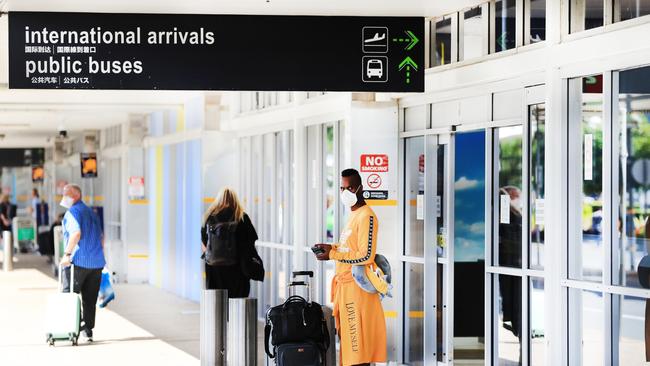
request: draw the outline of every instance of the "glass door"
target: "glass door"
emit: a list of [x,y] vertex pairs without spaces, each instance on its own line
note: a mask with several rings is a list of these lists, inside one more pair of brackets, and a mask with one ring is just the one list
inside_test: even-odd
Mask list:
[[404,244],[401,258],[404,284],[403,307],[402,317],[403,325],[403,362],[409,365],[430,365],[443,360],[447,347],[443,341],[447,321],[444,302],[447,297],[443,290],[442,278],[447,270],[446,266],[448,262],[444,257],[448,241],[446,225],[446,211],[449,186],[446,182],[449,166],[447,162],[449,141],[449,136],[428,135],[405,138],[404,143]]
[[448,350],[453,347],[453,353],[446,352],[447,361],[453,361],[454,365],[470,365],[483,364],[485,357],[485,332],[486,286],[485,264],[486,210],[485,188],[486,184],[486,131],[480,130],[454,134],[453,139],[453,203],[450,205],[453,209],[452,219],[453,225],[452,245],[447,248],[446,258],[452,266],[446,274],[450,277],[446,280],[449,290],[446,291],[448,298],[446,310],[452,313],[446,318],[454,320],[446,324],[454,324],[447,337]]
[[542,87],[527,89],[526,118],[522,123],[504,124],[489,129],[487,135],[488,156],[487,163],[487,179],[489,183],[487,192],[489,224],[486,228],[487,247],[486,270],[489,305],[488,309],[487,335],[489,348],[486,359],[490,365],[546,365],[546,347],[544,325],[545,306],[544,285],[544,254],[545,144],[545,107]]

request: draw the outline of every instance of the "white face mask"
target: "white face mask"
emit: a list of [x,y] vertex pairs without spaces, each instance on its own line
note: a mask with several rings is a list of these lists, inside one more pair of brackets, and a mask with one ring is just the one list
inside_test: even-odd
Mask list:
[[[345,190],[341,192],[340,197],[342,203],[345,207],[350,208],[355,205],[358,201],[358,199],[356,193],[354,193],[346,189]],[[358,187],[357,190],[358,192]]]
[[65,208],[68,209],[74,204],[74,200],[71,197],[67,196],[63,196],[60,202],[60,205]]

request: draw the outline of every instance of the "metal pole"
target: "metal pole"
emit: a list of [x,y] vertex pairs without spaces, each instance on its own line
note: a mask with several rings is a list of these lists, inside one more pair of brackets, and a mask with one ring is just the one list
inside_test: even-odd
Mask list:
[[12,235],[11,231],[3,231],[2,235],[3,241],[4,250],[3,269],[6,273],[13,270],[13,252]]
[[226,343],[228,312],[228,290],[203,290],[200,305],[200,329],[201,333],[200,342],[200,352],[201,366],[226,366]]
[[257,299],[253,298],[238,298],[236,299],[230,299],[229,306],[228,333],[228,338],[235,340],[242,340],[244,341],[233,342],[228,349],[228,365],[257,366]]
[[58,263],[59,265],[64,249],[62,244],[63,242],[63,237],[62,226],[54,226],[53,238],[54,242],[53,244],[54,248],[54,256],[52,264],[52,268],[55,275],[58,275],[59,269]]

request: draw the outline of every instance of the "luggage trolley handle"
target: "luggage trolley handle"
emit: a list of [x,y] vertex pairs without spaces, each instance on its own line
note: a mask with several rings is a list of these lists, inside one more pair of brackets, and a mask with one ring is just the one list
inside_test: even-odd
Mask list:
[[[64,266],[60,264],[59,265],[58,277],[59,291],[63,291],[63,284],[62,279]],[[70,280],[69,285],[70,289],[70,293],[73,293],[74,285],[74,264],[70,264],[71,270]]]
[[295,280],[296,277],[303,276],[308,276],[309,278],[313,278],[314,276],[314,272],[312,271],[294,271],[296,272],[292,272],[292,276]]
[[[290,282],[288,286],[289,290],[289,295],[293,297],[292,289],[296,287],[303,286],[307,287],[308,302],[311,302],[311,280],[313,279],[314,273],[313,271],[297,271],[292,273],[292,282]],[[294,280],[298,277],[307,277],[307,279],[300,281]]]

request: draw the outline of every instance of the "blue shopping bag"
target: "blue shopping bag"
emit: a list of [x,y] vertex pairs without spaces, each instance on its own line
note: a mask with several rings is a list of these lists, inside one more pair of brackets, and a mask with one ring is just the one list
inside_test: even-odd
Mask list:
[[103,268],[98,299],[98,307],[103,308],[110,302],[115,299],[115,293],[111,281],[111,275],[109,271]]

